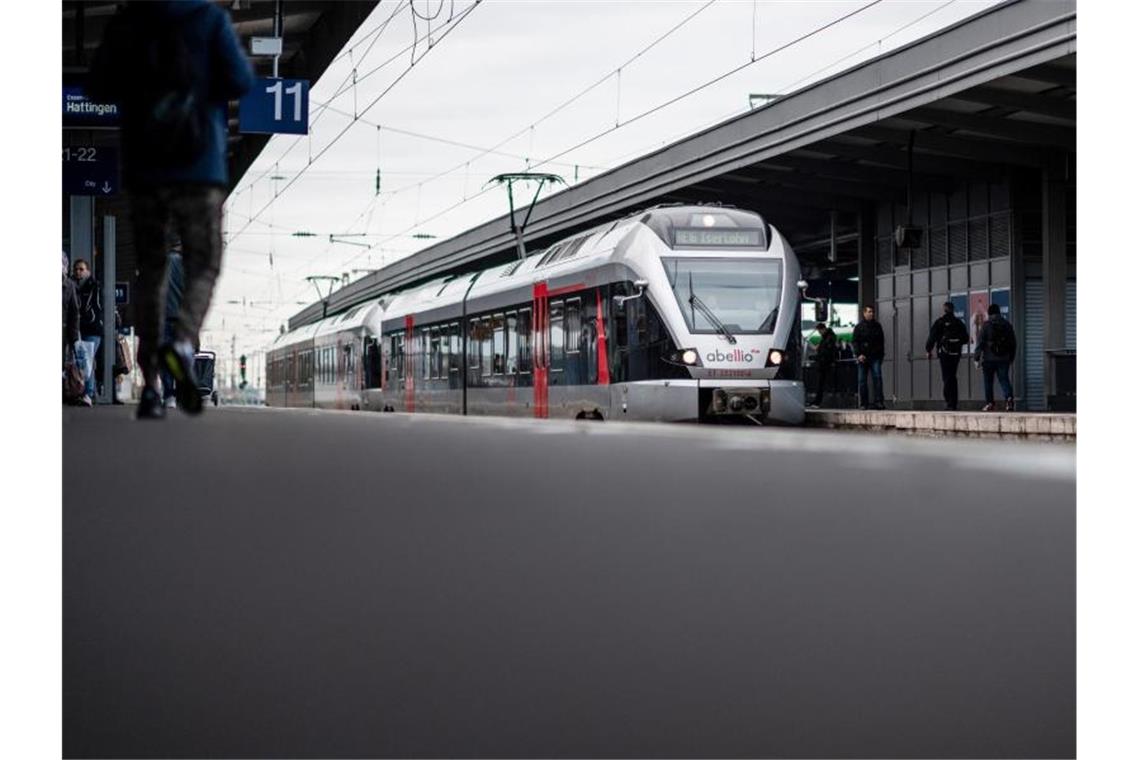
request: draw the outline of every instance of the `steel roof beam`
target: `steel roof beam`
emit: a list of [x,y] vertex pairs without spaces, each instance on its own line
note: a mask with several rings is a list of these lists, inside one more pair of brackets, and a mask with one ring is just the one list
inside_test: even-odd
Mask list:
[[[1048,151],[1034,147],[964,136],[940,134],[929,130],[917,130],[915,137],[916,161],[919,155],[917,151],[927,151],[968,160],[982,160],[994,163],[1039,168],[1043,165]],[[882,142],[903,146],[908,144],[910,130],[876,125],[863,127],[852,131],[853,135]]]
[[955,100],[1001,107],[1068,120],[1075,122],[1077,114],[1076,100],[1072,99],[1052,97],[1044,93],[1034,94],[991,87],[975,87],[952,96]]
[[935,125],[993,135],[1004,140],[1057,147],[1072,151],[1076,149],[1076,127],[1071,128],[1014,120],[982,114],[967,114],[934,108],[918,108],[900,116],[901,118],[917,120]]
[[[843,143],[833,139],[810,146],[811,151],[867,161],[888,166],[906,172],[908,164],[905,142],[901,146]],[[917,173],[960,179],[976,177],[1001,176],[1003,167],[995,164],[960,158],[948,158],[928,153],[916,152],[914,156],[914,166]]]

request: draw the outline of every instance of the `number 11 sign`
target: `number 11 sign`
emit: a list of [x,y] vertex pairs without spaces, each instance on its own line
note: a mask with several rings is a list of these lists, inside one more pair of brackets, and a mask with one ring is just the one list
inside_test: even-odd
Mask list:
[[243,133],[273,133],[308,134],[309,81],[303,80],[265,78],[256,80],[251,90],[241,98],[239,105],[239,131]]

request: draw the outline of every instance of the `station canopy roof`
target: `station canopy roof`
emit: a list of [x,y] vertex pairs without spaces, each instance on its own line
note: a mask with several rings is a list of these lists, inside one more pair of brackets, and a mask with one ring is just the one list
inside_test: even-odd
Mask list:
[[[833,211],[838,221],[841,255],[851,260],[858,214],[870,203],[892,200],[905,205],[909,177],[916,191],[946,189],[962,182],[1003,176],[1012,166],[1038,170],[1076,151],[1076,0],[1014,0],[982,11],[933,34],[770,102],[540,201],[527,228],[527,249],[535,252],[562,237],[658,203],[718,202],[757,210],[789,238],[803,259],[827,253]],[[372,297],[441,276],[491,266],[516,255],[507,215],[425,249],[332,293],[327,305],[329,315]],[[322,304],[309,306],[289,320],[291,328],[322,318]],[[908,148],[913,138],[913,175],[908,170]]]

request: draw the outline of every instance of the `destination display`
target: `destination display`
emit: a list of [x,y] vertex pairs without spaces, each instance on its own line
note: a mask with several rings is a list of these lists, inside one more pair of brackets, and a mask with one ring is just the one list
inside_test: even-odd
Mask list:
[[680,228],[675,230],[675,244],[681,246],[720,247],[746,246],[757,247],[761,245],[761,230],[757,229],[745,229]]

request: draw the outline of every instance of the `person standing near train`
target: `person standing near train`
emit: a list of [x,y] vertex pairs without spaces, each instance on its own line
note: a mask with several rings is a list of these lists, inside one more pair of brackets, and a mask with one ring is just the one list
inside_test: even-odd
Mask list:
[[73,265],[73,273],[79,305],[80,323],[80,336],[86,350],[85,379],[85,397],[92,400],[96,394],[98,369],[95,364],[103,334],[103,313],[99,284],[92,274],[88,261],[78,258]]
[[[194,373],[194,348],[220,271],[222,252],[222,209],[227,187],[227,105],[251,89],[254,74],[225,11],[219,5],[203,0],[176,2],[131,2],[110,20],[91,67],[87,93],[96,100],[119,103],[122,111],[123,179],[130,198],[139,272],[136,309],[139,340],[138,359],[145,382],[137,413],[138,418],[160,418],[166,415],[158,387],[160,362],[174,376],[179,405],[186,413],[200,413],[202,406]],[[172,222],[181,240],[185,285],[173,341],[163,341],[167,232]]]
[[[885,356],[885,336],[882,326],[875,318],[875,308],[867,304],[862,311],[863,318],[853,331],[852,344],[857,363],[858,390],[861,409],[873,408],[881,410],[885,408],[882,375],[882,363]],[[873,384],[874,398],[873,405],[868,399],[868,384]]]
[[811,408],[817,408],[821,406],[829,377],[834,388],[835,375],[838,352],[837,335],[824,322],[820,322],[815,326],[820,336],[820,342],[815,354],[815,362],[818,378],[818,387],[814,398],[811,404]]
[[947,410],[956,411],[958,406],[958,392],[957,373],[963,347],[968,344],[969,335],[965,325],[954,313],[953,302],[944,302],[943,307],[943,314],[932,324],[925,347],[928,359],[932,357],[936,348],[940,364],[943,388],[943,395]]

